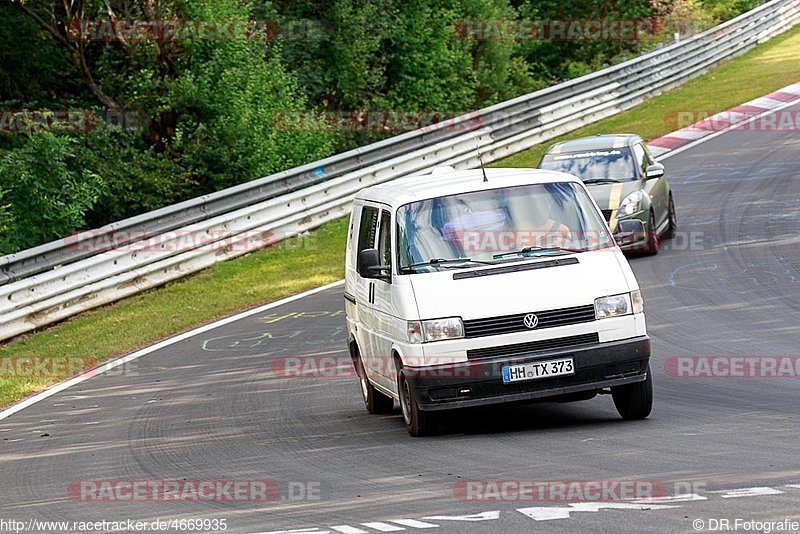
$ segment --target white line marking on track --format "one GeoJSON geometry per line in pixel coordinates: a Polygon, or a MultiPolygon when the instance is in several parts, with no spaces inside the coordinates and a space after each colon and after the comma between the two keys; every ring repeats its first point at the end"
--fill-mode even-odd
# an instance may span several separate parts
{"type": "Polygon", "coordinates": [[[381,532],[398,532],[405,529],[402,527],[397,527],[388,523],[383,523],[379,521],[374,521],[371,523],[360,523],[366,527],[373,528],[381,532]]]}
{"type": "Polygon", "coordinates": [[[404,531],[405,528],[397,526],[382,522],[369,522],[361,524],[364,526],[382,532],[391,532],[404,531]]]}
{"type": "Polygon", "coordinates": [[[413,528],[417,528],[422,529],[439,527],[439,525],[434,524],[416,520],[412,519],[395,519],[393,520],[389,520],[393,523],[413,528]]]}
{"type": "Polygon", "coordinates": [[[343,284],[343,279],[335,282],[246,311],[230,316],[183,333],[103,364],[96,368],[57,384],[0,412],[0,420],[5,419],[18,412],[71,387],[81,383],[102,373],[120,366],[168,346],[206,332],[231,323],[243,318],[295,301],[343,284]]]}
{"type": "Polygon", "coordinates": [[[787,484],[786,487],[798,489],[800,489],[800,484],[787,484]]]}
{"type": "Polygon", "coordinates": [[[330,526],[329,528],[337,532],[344,534],[369,534],[367,531],[354,527],[347,525],[339,525],[337,526],[330,526]]]}
{"type": "Polygon", "coordinates": [[[319,527],[313,527],[311,528],[307,528],[286,530],[274,531],[255,533],[256,534],[313,534],[330,534],[330,530],[320,530],[319,527]]]}
{"type": "Polygon", "coordinates": [[[424,517],[421,519],[436,521],[456,521],[475,522],[492,520],[496,520],[500,518],[500,510],[495,511],[490,511],[473,514],[449,516],[444,515],[424,517]]]}
{"type": "Polygon", "coordinates": [[[569,519],[572,512],[597,512],[604,509],[627,510],[641,510],[641,511],[677,508],[679,506],[661,505],[648,505],[628,503],[572,503],[567,507],[539,507],[519,508],[517,511],[536,521],[546,521],[558,519],[569,519]]]}
{"type": "Polygon", "coordinates": [[[783,494],[783,491],[769,487],[750,487],[748,488],[741,488],[730,490],[724,490],[710,491],[709,493],[719,494],[723,499],[734,498],[751,497],[783,494]]]}
{"type": "Polygon", "coordinates": [[[639,504],[646,504],[650,503],[655,504],[667,503],[700,501],[707,500],[707,497],[698,494],[690,493],[691,494],[686,494],[667,496],[654,497],[643,499],[634,500],[633,502],[639,504]]]}

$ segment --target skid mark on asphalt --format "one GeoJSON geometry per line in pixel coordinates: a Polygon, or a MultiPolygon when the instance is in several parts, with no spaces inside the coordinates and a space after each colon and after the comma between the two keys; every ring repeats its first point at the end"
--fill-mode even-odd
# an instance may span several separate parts
{"type": "MultiPolygon", "coordinates": [[[[526,507],[505,511],[495,510],[463,515],[446,515],[426,516],[419,519],[397,519],[359,523],[358,526],[342,525],[293,529],[263,532],[257,534],[370,534],[374,531],[381,532],[397,532],[409,529],[426,529],[442,527],[444,523],[498,521],[503,516],[520,514],[537,522],[570,519],[580,513],[596,513],[606,510],[655,511],[682,508],[678,503],[708,501],[708,497],[693,492],[679,495],[656,497],[625,502],[585,502],[569,503],[565,506],[544,506],[526,507]]],[[[764,486],[756,486],[732,489],[708,491],[711,495],[722,499],[739,498],[752,498],[782,495],[787,493],[776,488],[764,486]]],[[[800,489],[800,484],[784,484],[785,488],[800,489]]]]}
{"type": "Polygon", "coordinates": [[[345,311],[343,310],[335,310],[301,311],[291,312],[284,314],[272,313],[259,317],[258,320],[267,324],[271,324],[288,319],[311,319],[323,317],[336,317],[345,315],[345,311]]]}
{"type": "Polygon", "coordinates": [[[763,289],[786,289],[793,288],[797,280],[791,269],[786,267],[778,260],[778,269],[768,270],[772,267],[765,262],[775,262],[775,257],[765,258],[762,264],[751,263],[740,268],[739,272],[721,271],[717,262],[705,262],[686,264],[673,269],[668,276],[670,287],[698,291],[708,291],[744,294],[763,289]],[[734,289],[744,287],[748,289],[734,289]]]}
{"type": "MultiPolygon", "coordinates": [[[[331,341],[341,340],[343,352],[346,345],[345,326],[338,326],[330,329],[327,338],[315,338],[309,335],[308,331],[302,330],[292,330],[280,332],[258,331],[220,336],[204,340],[201,347],[203,351],[214,352],[247,352],[256,349],[272,349],[279,340],[300,340],[302,345],[310,347],[321,346],[329,346],[331,341]]],[[[270,352],[265,352],[252,355],[268,355],[270,352]]]]}

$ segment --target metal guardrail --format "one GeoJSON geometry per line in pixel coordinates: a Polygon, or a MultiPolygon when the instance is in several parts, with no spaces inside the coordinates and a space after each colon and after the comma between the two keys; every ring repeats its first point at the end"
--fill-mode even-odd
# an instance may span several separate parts
{"type": "Polygon", "coordinates": [[[484,162],[497,160],[634,106],[643,101],[705,72],[711,65],[740,54],[800,22],[800,0],[775,0],[697,35],[604,70],[501,103],[476,112],[250,182],[115,223],[86,234],[95,242],[104,239],[110,244],[106,251],[82,246],[82,234],[0,258],[0,341],[195,272],[208,266],[302,232],[348,213],[353,196],[364,187],[414,173],[423,173],[440,164],[470,169],[478,165],[476,147],[480,147],[484,162]],[[179,247],[182,234],[207,235],[208,242],[179,247]],[[151,236],[158,236],[159,249],[140,245],[151,236]]]}

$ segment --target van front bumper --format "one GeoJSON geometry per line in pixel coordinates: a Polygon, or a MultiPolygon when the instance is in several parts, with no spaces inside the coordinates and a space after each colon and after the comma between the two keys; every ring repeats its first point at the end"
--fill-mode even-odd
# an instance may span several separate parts
{"type": "Polygon", "coordinates": [[[600,343],[569,349],[470,361],[462,363],[420,367],[406,367],[403,371],[421,410],[441,410],[484,405],[532,400],[556,400],[560,397],[643,381],[647,378],[648,365],[650,356],[650,341],[647,335],[624,340],[600,343]],[[575,373],[571,375],[535,379],[505,384],[502,378],[502,367],[555,359],[572,356],[574,363],[575,373]]]}

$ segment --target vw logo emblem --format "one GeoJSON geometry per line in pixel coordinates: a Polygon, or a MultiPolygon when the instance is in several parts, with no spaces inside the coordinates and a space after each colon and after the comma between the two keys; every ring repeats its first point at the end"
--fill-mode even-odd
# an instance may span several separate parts
{"type": "Polygon", "coordinates": [[[538,324],[539,319],[538,318],[535,314],[531,313],[524,316],[524,324],[527,328],[531,329],[535,328],[538,324]]]}

